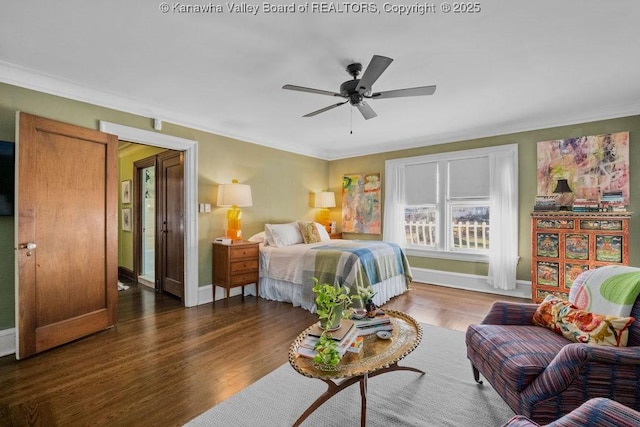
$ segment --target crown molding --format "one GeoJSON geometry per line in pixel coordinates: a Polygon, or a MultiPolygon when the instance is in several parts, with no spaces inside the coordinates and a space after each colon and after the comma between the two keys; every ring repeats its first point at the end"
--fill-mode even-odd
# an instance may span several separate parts
{"type": "Polygon", "coordinates": [[[156,118],[184,127],[275,149],[311,157],[328,160],[328,156],[324,149],[314,149],[310,147],[300,147],[300,149],[285,148],[275,143],[253,140],[244,136],[213,128],[197,118],[189,117],[179,112],[157,107],[133,98],[124,97],[72,81],[0,60],[0,82],[77,101],[83,102],[143,117],[156,118]]]}
{"type": "Polygon", "coordinates": [[[136,99],[120,96],[58,77],[0,60],[0,82],[107,108],[144,117],[155,118],[181,126],[221,136],[235,139],[279,150],[329,161],[442,144],[551,128],[636,115],[640,115],[640,102],[629,105],[615,105],[581,114],[569,115],[551,120],[531,120],[512,125],[496,126],[450,133],[402,141],[394,141],[392,146],[382,144],[354,150],[347,147],[340,150],[327,151],[323,148],[315,148],[303,145],[299,147],[285,147],[275,141],[256,140],[246,136],[211,127],[205,119],[189,117],[180,112],[160,108],[136,99]]]}

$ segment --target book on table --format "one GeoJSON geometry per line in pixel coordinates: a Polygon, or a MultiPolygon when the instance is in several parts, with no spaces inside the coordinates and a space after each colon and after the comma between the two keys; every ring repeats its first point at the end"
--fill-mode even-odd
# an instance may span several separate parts
{"type": "MultiPolygon", "coordinates": [[[[338,354],[342,357],[352,344],[357,341],[359,334],[358,330],[352,323],[349,329],[345,335],[338,342],[338,354]]],[[[298,347],[298,354],[305,357],[313,358],[317,353],[314,348],[320,337],[308,334],[303,340],[298,347]]]]}
{"type": "Polygon", "coordinates": [[[360,335],[367,335],[375,333],[379,331],[393,331],[393,325],[391,319],[387,314],[380,310],[378,310],[375,317],[366,317],[362,319],[352,319],[360,335]]]}
{"type": "MultiPolygon", "coordinates": [[[[354,321],[347,319],[342,319],[340,327],[334,331],[328,331],[327,334],[331,334],[332,338],[337,341],[341,341],[349,332],[354,326],[354,321]]],[[[324,331],[319,325],[318,323],[314,323],[311,328],[309,335],[315,337],[320,337],[324,331]]]]}
{"type": "Polygon", "coordinates": [[[350,345],[347,349],[348,352],[359,353],[361,350],[363,346],[364,342],[363,336],[362,335],[358,335],[354,342],[350,345]]]}

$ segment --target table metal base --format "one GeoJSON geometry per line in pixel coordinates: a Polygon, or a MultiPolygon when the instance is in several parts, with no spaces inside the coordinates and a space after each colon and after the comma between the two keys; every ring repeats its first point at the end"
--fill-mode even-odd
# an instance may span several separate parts
{"type": "Polygon", "coordinates": [[[370,374],[358,375],[338,382],[328,379],[320,379],[328,385],[327,390],[312,403],[296,421],[293,426],[297,427],[310,415],[325,402],[333,396],[356,382],[360,382],[361,406],[361,426],[366,427],[366,416],[367,384],[368,378],[392,371],[405,370],[417,372],[423,375],[426,373],[419,369],[411,367],[399,366],[397,363],[376,371],[370,374]]]}

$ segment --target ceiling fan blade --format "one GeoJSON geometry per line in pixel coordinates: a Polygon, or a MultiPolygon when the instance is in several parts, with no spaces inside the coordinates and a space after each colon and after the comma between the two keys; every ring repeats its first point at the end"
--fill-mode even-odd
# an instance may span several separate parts
{"type": "Polygon", "coordinates": [[[325,95],[343,97],[341,94],[329,91],[322,90],[310,88],[299,86],[287,84],[281,88],[289,90],[305,92],[325,95]]]}
{"type": "Polygon", "coordinates": [[[396,98],[401,97],[420,96],[431,95],[436,91],[436,86],[435,85],[431,86],[427,86],[394,90],[372,93],[369,98],[374,99],[396,98]]]}
{"type": "Polygon", "coordinates": [[[391,63],[394,60],[385,56],[374,55],[363,75],[358,85],[357,90],[361,94],[371,91],[372,86],[375,82],[391,63]]]}
{"type": "Polygon", "coordinates": [[[373,109],[367,104],[364,102],[359,103],[361,104],[356,104],[356,106],[365,119],[366,120],[368,120],[372,118],[377,117],[377,115],[373,109]]]}
{"type": "Polygon", "coordinates": [[[349,101],[345,101],[340,103],[339,103],[314,111],[303,116],[304,117],[312,117],[321,113],[325,112],[342,105],[349,101]]]}

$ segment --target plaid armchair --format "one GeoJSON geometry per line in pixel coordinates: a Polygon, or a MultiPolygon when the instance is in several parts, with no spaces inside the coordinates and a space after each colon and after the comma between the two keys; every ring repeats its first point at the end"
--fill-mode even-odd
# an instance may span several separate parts
{"type": "MultiPolygon", "coordinates": [[[[636,427],[640,425],[640,413],[617,402],[604,398],[593,398],[584,403],[576,409],[559,419],[545,426],[546,427],[584,427],[588,426],[609,427],[636,427]]],[[[539,427],[540,425],[521,415],[517,415],[510,420],[502,427],[539,427]]]]}
{"type": "Polygon", "coordinates": [[[572,342],[546,328],[532,325],[532,318],[537,308],[536,304],[495,302],[480,325],[471,325],[466,332],[467,355],[471,362],[475,380],[481,385],[480,372],[516,414],[525,416],[540,424],[549,423],[567,414],[591,398],[606,397],[640,411],[640,297],[633,304],[631,315],[635,320],[630,327],[627,347],[606,347],[572,342]]]}

